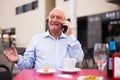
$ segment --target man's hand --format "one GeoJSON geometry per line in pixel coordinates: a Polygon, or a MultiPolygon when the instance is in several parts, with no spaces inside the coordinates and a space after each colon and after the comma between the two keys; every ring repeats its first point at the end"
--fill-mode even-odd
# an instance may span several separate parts
{"type": "Polygon", "coordinates": [[[62,23],[68,27],[66,32],[64,33],[67,35],[68,35],[72,34],[72,30],[71,23],[69,21],[65,21],[62,23]]]}
{"type": "Polygon", "coordinates": [[[3,52],[4,56],[11,62],[13,62],[17,63],[19,59],[19,57],[16,49],[14,45],[12,45],[10,50],[9,51],[5,50],[3,52]]]}

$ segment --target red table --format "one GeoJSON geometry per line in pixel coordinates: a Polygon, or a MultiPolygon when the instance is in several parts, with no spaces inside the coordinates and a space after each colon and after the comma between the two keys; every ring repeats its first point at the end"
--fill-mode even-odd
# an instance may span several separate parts
{"type": "MultiPolygon", "coordinates": [[[[93,75],[100,76],[100,72],[96,69],[83,69],[76,73],[69,73],[72,74],[72,78],[70,79],[63,78],[57,77],[57,74],[61,74],[63,72],[59,71],[58,71],[53,74],[45,75],[47,74],[42,75],[44,74],[37,73],[35,69],[31,69],[27,70],[23,70],[12,79],[15,80],[77,80],[78,77],[81,76],[93,75]]],[[[106,76],[106,72],[105,70],[103,75],[104,75],[105,78],[106,76]]],[[[106,78],[105,80],[112,80],[107,78],[106,78]]],[[[65,72],[64,74],[66,74],[65,72]]]]}

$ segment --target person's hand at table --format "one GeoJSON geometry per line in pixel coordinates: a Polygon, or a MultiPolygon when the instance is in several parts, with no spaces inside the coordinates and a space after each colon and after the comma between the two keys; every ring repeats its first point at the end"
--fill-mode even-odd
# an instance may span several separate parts
{"type": "Polygon", "coordinates": [[[19,59],[19,57],[16,49],[14,45],[12,45],[10,50],[4,50],[3,53],[6,58],[11,62],[13,62],[17,63],[19,59]]]}

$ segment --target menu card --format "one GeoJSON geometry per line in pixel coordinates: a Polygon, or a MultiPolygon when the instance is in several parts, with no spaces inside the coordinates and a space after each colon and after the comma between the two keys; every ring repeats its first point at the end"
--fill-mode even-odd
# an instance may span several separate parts
{"type": "Polygon", "coordinates": [[[120,53],[115,53],[117,54],[113,54],[112,58],[113,60],[112,67],[113,65],[112,76],[112,80],[120,80],[120,53]]]}
{"type": "Polygon", "coordinates": [[[114,77],[116,78],[120,78],[120,57],[115,57],[114,62],[114,77]]]}

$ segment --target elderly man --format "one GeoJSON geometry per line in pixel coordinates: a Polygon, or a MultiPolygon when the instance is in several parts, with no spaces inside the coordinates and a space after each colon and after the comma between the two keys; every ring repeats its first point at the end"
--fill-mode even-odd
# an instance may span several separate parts
{"type": "Polygon", "coordinates": [[[4,54],[7,59],[12,62],[14,62],[16,63],[16,67],[20,69],[29,69],[34,67],[36,69],[44,68],[46,66],[50,68],[58,69],[62,67],[63,66],[63,62],[64,58],[76,58],[78,62],[83,60],[84,56],[83,49],[82,51],[81,44],[73,37],[72,32],[72,28],[70,22],[66,20],[66,16],[63,10],[59,8],[54,8],[49,14],[49,19],[48,23],[49,29],[47,32],[41,33],[38,34],[33,37],[30,43],[23,56],[18,54],[14,46],[11,46],[11,51],[4,51],[4,54]],[[64,34],[63,32],[64,28],[63,25],[65,25],[67,26],[67,30],[64,34]]]}

